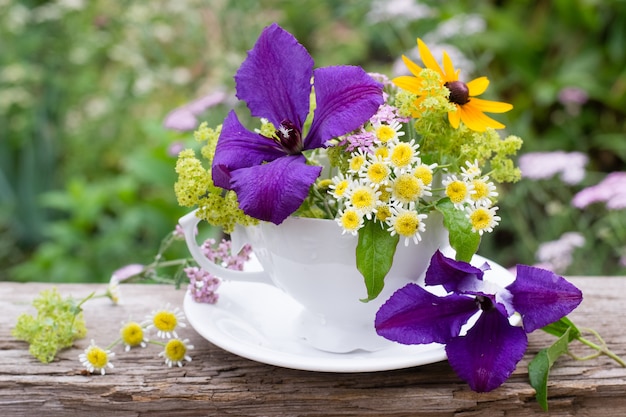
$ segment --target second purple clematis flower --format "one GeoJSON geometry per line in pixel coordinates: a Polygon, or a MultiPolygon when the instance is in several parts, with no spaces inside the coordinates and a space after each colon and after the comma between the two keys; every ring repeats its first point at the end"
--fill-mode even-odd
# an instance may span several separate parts
{"type": "Polygon", "coordinates": [[[437,296],[415,284],[410,284],[397,291],[378,311],[375,322],[377,333],[384,337],[404,344],[417,344],[440,343],[445,344],[449,363],[460,378],[466,381],[474,391],[487,392],[499,387],[509,377],[524,354],[527,346],[527,334],[563,318],[579,305],[582,300],[582,293],[574,285],[550,271],[518,264],[516,281],[504,288],[483,279],[484,271],[489,269],[487,264],[480,268],[445,257],[441,252],[436,252],[426,273],[426,285],[442,285],[449,295],[437,296]],[[516,312],[520,314],[522,326],[511,325],[509,318],[516,312]],[[465,332],[465,326],[471,318],[478,314],[475,323],[465,332]]]}
{"type": "Polygon", "coordinates": [[[213,160],[212,173],[214,184],[222,188],[236,191],[241,210],[255,218],[279,224],[298,209],[307,196],[310,188],[321,172],[321,167],[307,164],[303,151],[324,147],[327,141],[356,129],[369,119],[383,102],[382,86],[370,77],[362,68],[353,66],[338,66],[313,69],[313,60],[304,47],[289,33],[276,24],[265,28],[235,76],[237,97],[245,102],[253,116],[267,119],[276,129],[274,136],[270,138],[251,131],[242,126],[236,114],[232,110],[224,121],[213,160]],[[310,102],[312,87],[315,94],[315,108],[310,128],[305,136],[303,128],[310,110],[310,102]]]}

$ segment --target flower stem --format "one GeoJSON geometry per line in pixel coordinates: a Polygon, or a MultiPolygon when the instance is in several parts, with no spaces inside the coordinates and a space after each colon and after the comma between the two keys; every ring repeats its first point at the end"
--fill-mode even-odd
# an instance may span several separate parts
{"type": "Polygon", "coordinates": [[[600,335],[596,331],[592,329],[586,328],[585,330],[590,333],[596,338],[597,338],[600,344],[593,343],[593,342],[585,338],[580,336],[576,338],[579,341],[585,345],[599,352],[598,354],[592,355],[585,357],[579,358],[572,355],[574,358],[581,360],[591,359],[596,357],[600,355],[605,355],[612,359],[616,362],[622,367],[626,367],[626,362],[616,354],[609,350],[606,344],[600,335]]]}

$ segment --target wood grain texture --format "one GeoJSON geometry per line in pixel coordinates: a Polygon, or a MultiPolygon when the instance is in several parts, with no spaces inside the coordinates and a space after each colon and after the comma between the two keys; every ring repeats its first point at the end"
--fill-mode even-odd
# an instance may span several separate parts
{"type": "MultiPolygon", "coordinates": [[[[35,312],[29,304],[40,290],[51,288],[51,284],[32,283],[24,284],[2,282],[0,286],[0,415],[5,416],[83,416],[307,416],[494,416],[626,416],[626,370],[605,357],[580,362],[567,357],[560,358],[552,372],[549,384],[549,413],[543,413],[535,401],[534,391],[528,384],[527,365],[537,351],[552,342],[554,338],[540,331],[531,334],[528,352],[510,379],[501,388],[485,394],[473,393],[454,373],[446,362],[400,370],[370,373],[321,373],[286,369],[258,363],[234,355],[212,345],[190,328],[182,329],[181,336],[188,338],[195,347],[191,352],[193,360],[182,367],[168,368],[158,356],[159,349],[156,345],[126,353],[119,347],[115,347],[114,368],[105,375],[85,375],[77,358],[93,337],[101,345],[116,339],[121,322],[129,318],[140,321],[153,310],[167,303],[182,307],[183,293],[169,286],[129,285],[122,286],[122,303],[114,307],[107,299],[92,300],[84,307],[89,336],[62,352],[52,364],[41,364],[28,353],[26,343],[15,340],[10,333],[20,313],[35,312]]],[[[575,277],[570,280],[583,290],[586,299],[570,317],[580,326],[592,327],[601,333],[611,350],[626,357],[626,337],[621,320],[626,316],[623,298],[626,293],[626,279],[618,277],[575,277]]],[[[81,298],[104,287],[92,284],[56,284],[62,294],[81,298]]],[[[580,355],[590,353],[580,345],[574,351],[580,355]]]]}

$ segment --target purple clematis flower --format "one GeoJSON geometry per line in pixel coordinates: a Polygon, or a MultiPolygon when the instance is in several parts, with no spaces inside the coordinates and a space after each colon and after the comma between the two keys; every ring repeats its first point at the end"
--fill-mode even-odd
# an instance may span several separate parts
{"type": "Polygon", "coordinates": [[[252,116],[265,118],[276,127],[275,137],[269,138],[244,128],[232,110],[225,119],[215,152],[212,169],[214,185],[236,192],[241,209],[249,216],[279,224],[299,208],[321,171],[322,167],[308,165],[303,151],[324,147],[327,141],[356,129],[369,119],[383,102],[382,85],[371,78],[362,68],[353,66],[338,66],[313,69],[313,60],[304,47],[289,33],[276,24],[265,28],[235,76],[237,97],[247,103],[252,116]],[[303,135],[303,127],[310,109],[311,90],[314,86],[316,103],[312,122],[307,134],[303,135]]]}
{"type": "Polygon", "coordinates": [[[518,264],[516,281],[504,288],[482,279],[485,266],[479,268],[447,258],[439,251],[434,254],[426,274],[426,285],[442,285],[450,294],[443,296],[434,295],[416,284],[409,284],[396,292],[378,311],[375,322],[377,333],[388,339],[405,344],[417,344],[440,343],[445,344],[449,363],[460,378],[466,381],[475,392],[487,392],[499,387],[511,374],[524,355],[527,345],[527,333],[543,327],[564,317],[577,307],[583,299],[581,291],[563,278],[549,271],[518,264]],[[521,315],[522,327],[510,325],[509,318],[515,311],[521,315]],[[462,336],[462,329],[477,312],[478,317],[474,325],[462,336]]]}

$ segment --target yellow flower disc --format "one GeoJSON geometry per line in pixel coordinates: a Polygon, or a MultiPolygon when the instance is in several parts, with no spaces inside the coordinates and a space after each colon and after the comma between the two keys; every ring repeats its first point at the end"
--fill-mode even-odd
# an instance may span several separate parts
{"type": "Polygon", "coordinates": [[[376,136],[381,142],[385,143],[394,138],[397,134],[396,130],[391,127],[388,125],[382,125],[376,129],[376,136]]]}
{"type": "Polygon", "coordinates": [[[477,201],[478,200],[489,197],[489,193],[490,191],[488,186],[486,182],[482,180],[477,179],[472,181],[472,183],[474,187],[475,192],[476,193],[472,194],[472,199],[477,201]]]}
{"type": "Polygon", "coordinates": [[[433,175],[431,170],[428,166],[422,165],[420,165],[415,169],[414,174],[415,177],[422,180],[423,185],[429,185],[432,183],[433,175]]]}
{"type": "Polygon", "coordinates": [[[478,231],[487,229],[490,225],[492,221],[492,216],[488,209],[482,208],[478,208],[471,213],[469,217],[471,223],[473,228],[478,231]]]}
{"type": "Polygon", "coordinates": [[[408,174],[403,174],[394,181],[393,188],[394,195],[400,200],[404,202],[416,201],[422,194],[423,190],[422,184],[421,184],[419,179],[412,175],[408,174]]]}
{"type": "Polygon", "coordinates": [[[350,160],[349,167],[350,165],[350,170],[351,170],[355,172],[359,170],[362,166],[365,161],[365,157],[362,155],[354,155],[350,160]]]}
{"type": "Polygon", "coordinates": [[[379,207],[376,214],[376,218],[381,221],[384,222],[391,216],[391,212],[388,206],[384,205],[379,207]]]}
{"type": "Polygon", "coordinates": [[[173,362],[178,362],[182,361],[185,357],[187,350],[186,345],[180,340],[176,339],[172,339],[168,341],[165,347],[165,356],[173,362]]]}
{"type": "Polygon", "coordinates": [[[407,143],[403,142],[394,147],[390,159],[394,166],[399,167],[403,167],[408,165],[411,161],[414,155],[414,151],[412,147],[407,143]]]}
{"type": "Polygon", "coordinates": [[[462,203],[465,199],[467,195],[468,191],[467,185],[463,181],[456,180],[447,185],[446,190],[446,194],[450,199],[453,203],[457,204],[462,203]]]}
{"type": "Polygon", "coordinates": [[[414,235],[417,231],[420,224],[420,220],[416,212],[408,211],[400,214],[394,224],[394,228],[396,232],[400,235],[410,237],[414,235]]]}
{"type": "Polygon", "coordinates": [[[369,180],[376,184],[379,184],[387,179],[390,171],[388,167],[385,163],[381,162],[375,162],[369,166],[367,172],[367,176],[369,180]]]}
{"type": "Polygon", "coordinates": [[[341,224],[344,229],[349,231],[353,231],[359,228],[360,221],[360,217],[355,210],[346,210],[341,217],[341,224]]]}
{"type": "Polygon", "coordinates": [[[107,365],[108,361],[108,356],[106,352],[102,349],[96,346],[92,346],[86,354],[86,358],[93,367],[97,369],[102,369],[107,365]]]}
{"type": "Polygon", "coordinates": [[[355,190],[351,197],[351,202],[354,207],[358,210],[370,210],[375,207],[376,200],[376,196],[373,189],[369,187],[365,186],[359,188],[355,190]]]}
{"type": "Polygon", "coordinates": [[[335,187],[334,195],[335,193],[335,195],[340,197],[344,195],[346,190],[347,190],[349,184],[349,180],[341,180],[335,187]]]}
{"type": "Polygon", "coordinates": [[[124,326],[121,330],[121,336],[124,343],[129,346],[138,346],[143,342],[144,338],[144,331],[142,327],[138,323],[134,322],[130,322],[124,326]]]}
{"type": "Polygon", "coordinates": [[[388,157],[389,153],[389,149],[386,147],[379,147],[374,150],[374,156],[379,159],[385,159],[388,157]]]}
{"type": "Polygon", "coordinates": [[[170,332],[174,331],[178,323],[176,316],[172,312],[168,311],[161,311],[156,313],[154,317],[153,322],[154,326],[159,330],[165,332],[170,332]]]}

